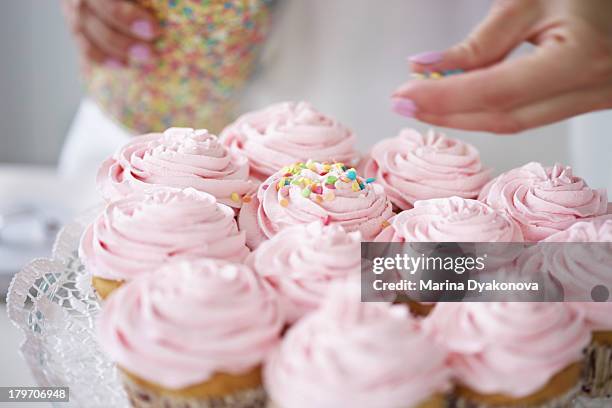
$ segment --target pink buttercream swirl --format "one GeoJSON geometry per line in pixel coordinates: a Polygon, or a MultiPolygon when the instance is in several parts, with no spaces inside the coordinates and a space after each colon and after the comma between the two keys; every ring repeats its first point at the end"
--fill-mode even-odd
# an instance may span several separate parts
{"type": "Polygon", "coordinates": [[[385,228],[375,240],[381,242],[523,242],[523,237],[519,227],[508,215],[476,200],[455,197],[417,201],[412,209],[403,211],[393,218],[389,227],[385,228]]]}
{"type": "Polygon", "coordinates": [[[433,130],[424,135],[413,129],[404,129],[397,137],[383,140],[375,145],[371,151],[371,156],[364,166],[363,172],[366,177],[376,177],[378,182],[382,185],[393,203],[402,210],[409,209],[419,200],[457,196],[465,198],[476,198],[481,190],[491,177],[491,171],[483,167],[478,150],[471,145],[456,139],[450,138],[433,130]]]}
{"type": "MultiPolygon", "coordinates": [[[[576,223],[566,230],[552,235],[543,242],[542,246],[548,272],[560,282],[564,289],[566,300],[590,299],[593,288],[600,285],[612,289],[612,276],[609,269],[612,264],[612,216],[603,216],[588,221],[576,223]],[[575,245],[570,244],[566,245],[552,244],[547,243],[583,243],[575,245]]],[[[582,302],[571,304],[584,312],[588,323],[594,331],[612,331],[612,302],[582,302]]]]}
{"type": "Polygon", "coordinates": [[[338,224],[349,232],[360,231],[364,241],[371,241],[382,230],[384,222],[393,216],[392,205],[381,186],[375,183],[368,183],[356,174],[355,170],[339,164],[325,164],[317,162],[308,162],[286,167],[264,181],[258,189],[257,198],[244,205],[239,215],[239,224],[241,229],[247,231],[247,244],[253,249],[263,241],[270,238],[288,226],[321,221],[325,224],[338,224]],[[329,184],[330,176],[334,181],[329,184]]]}
{"type": "Polygon", "coordinates": [[[143,195],[136,195],[110,203],[84,233],[81,239],[79,254],[88,270],[95,276],[112,280],[129,280],[141,274],[151,272],[172,259],[179,257],[187,258],[210,257],[240,262],[244,260],[249,252],[245,244],[245,233],[238,230],[232,209],[218,202],[212,195],[190,188],[184,190],[166,189],[143,195]]]}
{"type": "Polygon", "coordinates": [[[566,229],[576,222],[605,214],[607,210],[607,195],[605,189],[591,189],[582,178],[573,175],[571,167],[563,166],[558,164],[552,167],[545,167],[539,163],[532,162],[503,174],[492,180],[482,191],[478,198],[495,208],[506,210],[520,225],[526,241],[539,241],[555,233],[566,229]]]}
{"type": "Polygon", "coordinates": [[[297,225],[286,228],[269,240],[262,243],[250,259],[256,272],[270,282],[279,294],[289,322],[293,322],[318,307],[334,282],[343,281],[350,277],[360,276],[360,252],[361,236],[359,232],[348,233],[338,225],[322,225],[319,221],[311,224],[297,225]]]}
{"type": "Polygon", "coordinates": [[[523,302],[499,303],[483,303],[440,303],[424,321],[424,328],[435,336],[439,342],[451,351],[451,365],[458,380],[473,390],[485,394],[502,394],[516,398],[527,396],[541,389],[553,376],[572,364],[584,359],[583,351],[590,341],[590,335],[582,313],[562,303],[527,303],[523,302]]]}
{"type": "Polygon", "coordinates": [[[195,130],[187,128],[170,128],[164,132],[145,135],[134,138],[103,163],[98,173],[97,180],[98,186],[104,198],[110,200],[126,196],[134,192],[149,191],[160,186],[180,188],[191,187],[214,195],[220,202],[238,208],[242,201],[238,198],[255,191],[256,186],[249,178],[248,160],[242,156],[233,154],[218,141],[217,137],[204,130],[195,130]]]}
{"type": "Polygon", "coordinates": [[[359,155],[355,148],[355,137],[352,131],[333,119],[319,112],[308,102],[284,102],[272,105],[264,109],[245,114],[224,130],[221,136],[222,142],[233,151],[247,155],[253,173],[263,180],[277,171],[281,167],[300,161],[312,160],[344,162],[354,167],[359,160],[359,155]]]}
{"type": "Polygon", "coordinates": [[[450,385],[450,371],[446,364],[446,353],[421,331],[416,321],[412,320],[405,306],[376,303],[360,302],[358,282],[335,287],[321,308],[301,320],[289,330],[280,346],[270,357],[265,366],[264,381],[272,401],[281,408],[333,408],[342,407],[365,408],[383,408],[412,407],[426,400],[434,394],[446,392],[450,385]]]}
{"type": "Polygon", "coordinates": [[[153,274],[144,275],[123,286],[111,295],[102,310],[98,323],[99,341],[102,347],[121,368],[146,380],[171,389],[178,389],[206,381],[216,373],[241,374],[263,363],[270,351],[277,346],[284,320],[275,294],[266,282],[262,280],[247,266],[213,259],[203,259],[195,262],[182,261],[168,264],[153,274]]]}

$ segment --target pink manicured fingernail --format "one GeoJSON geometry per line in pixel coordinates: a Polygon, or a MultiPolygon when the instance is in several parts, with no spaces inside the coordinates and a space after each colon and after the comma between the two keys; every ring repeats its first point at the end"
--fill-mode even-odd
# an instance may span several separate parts
{"type": "Polygon", "coordinates": [[[151,57],[151,52],[148,46],[141,44],[136,44],[131,46],[129,50],[129,55],[132,60],[141,62],[148,61],[151,57]]]}
{"type": "Polygon", "coordinates": [[[414,55],[409,57],[408,60],[411,62],[419,64],[426,65],[433,64],[442,61],[444,55],[440,52],[434,51],[429,51],[431,52],[426,52],[414,55]]]}
{"type": "Polygon", "coordinates": [[[392,107],[393,111],[403,116],[408,117],[414,117],[414,115],[417,110],[415,103],[411,100],[406,98],[392,98],[392,107]]]}
{"type": "Polygon", "coordinates": [[[132,32],[142,39],[149,40],[153,39],[155,34],[154,35],[153,27],[151,23],[145,20],[137,20],[132,23],[131,28],[132,32]]]}
{"type": "Polygon", "coordinates": [[[124,67],[124,64],[119,60],[115,58],[109,58],[105,60],[104,65],[109,68],[114,69],[118,69],[124,67]]]}

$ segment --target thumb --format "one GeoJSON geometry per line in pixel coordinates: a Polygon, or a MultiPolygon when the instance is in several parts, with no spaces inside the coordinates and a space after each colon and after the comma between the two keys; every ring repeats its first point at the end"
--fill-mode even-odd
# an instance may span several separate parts
{"type": "Polygon", "coordinates": [[[499,0],[494,2],[486,18],[460,43],[441,53],[429,52],[416,55],[409,58],[414,72],[440,72],[457,69],[469,70],[489,66],[501,60],[520,44],[531,36],[530,30],[534,26],[540,15],[538,2],[530,0],[499,0]]]}

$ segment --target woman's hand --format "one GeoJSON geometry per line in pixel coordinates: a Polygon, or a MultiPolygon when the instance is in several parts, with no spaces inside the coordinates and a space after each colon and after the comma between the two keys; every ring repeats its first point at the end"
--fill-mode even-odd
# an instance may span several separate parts
{"type": "Polygon", "coordinates": [[[565,119],[583,113],[612,107],[612,0],[497,0],[485,20],[460,44],[440,53],[430,52],[411,57],[412,67],[415,72],[442,72],[447,70],[462,69],[467,72],[459,75],[446,76],[441,79],[415,80],[400,86],[393,95],[393,107],[396,112],[435,125],[471,130],[480,130],[498,133],[513,133],[565,119]],[[537,46],[529,55],[506,60],[506,56],[525,40],[537,46]]]}
{"type": "Polygon", "coordinates": [[[152,14],[147,10],[128,0],[61,0],[69,24],[82,54],[87,61],[106,64],[110,66],[121,66],[131,61],[140,62],[150,61],[154,56],[152,42],[160,35],[160,26],[152,14]]]}

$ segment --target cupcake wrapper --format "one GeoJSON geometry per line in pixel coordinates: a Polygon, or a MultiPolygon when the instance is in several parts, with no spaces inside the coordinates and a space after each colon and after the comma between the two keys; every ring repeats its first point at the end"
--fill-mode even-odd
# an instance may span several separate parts
{"type": "Polygon", "coordinates": [[[587,366],[584,381],[583,392],[587,395],[594,398],[601,397],[607,397],[612,395],[612,346],[604,344],[592,343],[586,351],[586,358],[587,366]]]}
{"type": "Polygon", "coordinates": [[[512,404],[498,405],[493,405],[469,400],[465,398],[459,397],[452,401],[451,407],[458,408],[567,408],[574,407],[573,403],[576,397],[580,392],[583,384],[577,384],[577,385],[564,394],[560,395],[553,400],[537,405],[512,404]]]}
{"type": "Polygon", "coordinates": [[[124,376],[123,379],[126,392],[129,400],[132,407],[137,408],[264,408],[266,404],[266,394],[263,387],[239,392],[222,397],[213,397],[205,399],[166,395],[161,395],[153,390],[143,387],[124,376]]]}

